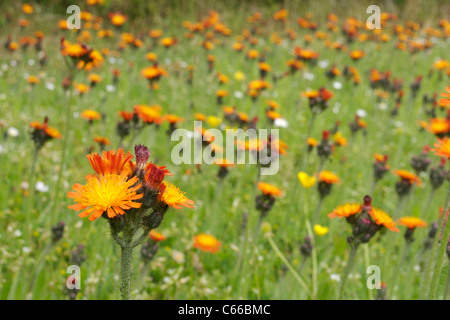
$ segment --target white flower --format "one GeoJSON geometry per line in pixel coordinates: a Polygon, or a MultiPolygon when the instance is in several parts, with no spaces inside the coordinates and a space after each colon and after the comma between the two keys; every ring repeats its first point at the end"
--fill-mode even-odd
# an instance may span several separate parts
{"type": "Polygon", "coordinates": [[[20,189],[27,190],[28,190],[29,186],[29,183],[25,181],[23,181],[20,186],[22,188],[20,189]]]}
{"type": "Polygon", "coordinates": [[[276,127],[287,128],[288,126],[288,121],[282,118],[276,118],[274,121],[275,128],[276,127]]]}
{"type": "Polygon", "coordinates": [[[166,65],[170,65],[172,63],[171,59],[167,58],[164,60],[164,61],[166,65]]]}
{"type": "Polygon", "coordinates": [[[5,149],[3,145],[0,145],[0,155],[3,154],[5,149]]]}
{"type": "Polygon", "coordinates": [[[7,134],[11,137],[17,137],[19,136],[19,132],[18,129],[17,129],[14,127],[10,127],[9,129],[8,127],[7,134]]]}
{"type": "Polygon", "coordinates": [[[45,86],[49,91],[53,91],[55,89],[55,85],[53,83],[47,82],[46,81],[45,86]]]}
{"type": "Polygon", "coordinates": [[[337,81],[334,81],[332,85],[334,89],[338,90],[342,89],[342,85],[343,86],[341,82],[337,81]]]}
{"type": "Polygon", "coordinates": [[[23,247],[22,250],[24,253],[28,253],[31,252],[31,248],[29,247],[23,247]]]}
{"type": "Polygon", "coordinates": [[[17,60],[11,60],[10,63],[11,67],[13,67],[13,68],[17,66],[18,64],[17,60]]]}
{"type": "Polygon", "coordinates": [[[106,91],[109,92],[114,92],[115,90],[115,86],[110,84],[106,86],[106,91]]]}
{"type": "Polygon", "coordinates": [[[28,61],[28,65],[31,66],[33,66],[35,64],[35,60],[33,59],[29,59],[28,61]]]}
{"type": "Polygon", "coordinates": [[[175,261],[176,262],[180,264],[183,264],[185,260],[185,257],[183,253],[179,251],[175,250],[172,250],[172,257],[175,261]]]}
{"type": "Polygon", "coordinates": [[[314,75],[312,73],[306,72],[305,72],[303,76],[304,79],[312,81],[314,79],[314,75]]]}
{"type": "Polygon", "coordinates": [[[234,97],[238,99],[242,99],[244,95],[241,91],[235,91],[234,93],[234,97]]]}
{"type": "Polygon", "coordinates": [[[109,63],[111,64],[115,64],[116,62],[116,58],[112,57],[109,58],[109,63]]]}
{"type": "Polygon", "coordinates": [[[38,181],[35,186],[35,189],[39,192],[45,193],[48,192],[49,188],[48,186],[43,183],[45,182],[39,181],[38,181]]]}
{"type": "Polygon", "coordinates": [[[333,273],[331,274],[330,275],[330,279],[333,281],[340,282],[341,280],[341,278],[339,274],[333,273]]]}
{"type": "Polygon", "coordinates": [[[324,69],[328,67],[329,63],[329,61],[327,60],[321,60],[323,61],[319,61],[318,64],[320,68],[324,69]]]}
{"type": "Polygon", "coordinates": [[[363,109],[357,109],[356,114],[357,116],[362,117],[362,118],[367,116],[367,112],[363,109]]]}
{"type": "Polygon", "coordinates": [[[16,237],[20,237],[22,234],[23,233],[19,230],[15,230],[14,232],[14,236],[16,237]]]}

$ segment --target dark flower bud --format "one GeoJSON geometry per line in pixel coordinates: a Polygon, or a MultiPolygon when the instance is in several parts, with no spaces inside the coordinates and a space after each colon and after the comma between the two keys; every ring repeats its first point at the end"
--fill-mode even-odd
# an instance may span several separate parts
{"type": "Polygon", "coordinates": [[[443,158],[442,157],[440,165],[437,167],[433,167],[431,168],[429,173],[430,177],[430,181],[433,189],[437,189],[438,188],[442,185],[445,180],[447,173],[445,169],[445,164],[447,160],[443,158]]]}
{"type": "Polygon", "coordinates": [[[76,266],[81,266],[83,262],[87,259],[87,257],[85,253],[85,247],[83,244],[80,244],[72,251],[71,256],[71,261],[70,259],[71,264],[78,265],[76,266]]]}
{"type": "Polygon", "coordinates": [[[56,224],[51,228],[52,234],[52,242],[55,243],[59,241],[63,236],[64,232],[65,223],[61,221],[56,224]]]}
{"type": "Polygon", "coordinates": [[[303,243],[300,248],[300,251],[302,255],[306,258],[306,257],[310,257],[312,252],[313,247],[311,242],[311,238],[308,236],[306,236],[303,243]]]}
{"type": "Polygon", "coordinates": [[[147,147],[143,145],[137,145],[135,146],[136,164],[136,170],[140,170],[139,171],[143,170],[150,156],[150,153],[147,147]]]}
{"type": "Polygon", "coordinates": [[[409,194],[410,191],[412,187],[412,184],[406,180],[402,179],[395,184],[395,189],[397,193],[400,197],[409,194]]]}
{"type": "Polygon", "coordinates": [[[158,251],[159,248],[158,243],[150,239],[148,241],[143,244],[140,251],[142,260],[146,263],[150,262],[155,256],[158,251]]]}

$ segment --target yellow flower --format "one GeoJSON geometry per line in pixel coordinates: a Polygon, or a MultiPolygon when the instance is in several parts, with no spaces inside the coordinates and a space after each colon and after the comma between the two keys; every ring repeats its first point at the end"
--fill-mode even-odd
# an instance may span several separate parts
{"type": "Polygon", "coordinates": [[[238,81],[243,81],[245,78],[245,74],[240,71],[237,71],[234,75],[234,79],[238,81]]]}
{"type": "Polygon", "coordinates": [[[217,127],[222,123],[222,119],[214,116],[211,116],[207,117],[207,123],[212,127],[217,127]]]}
{"type": "Polygon", "coordinates": [[[319,236],[323,236],[327,234],[330,228],[322,226],[318,224],[315,224],[313,228],[315,234],[319,236]]]}
{"type": "Polygon", "coordinates": [[[299,172],[297,175],[298,178],[303,187],[308,188],[312,187],[315,185],[316,179],[314,176],[309,176],[307,173],[303,172],[299,172]]]}

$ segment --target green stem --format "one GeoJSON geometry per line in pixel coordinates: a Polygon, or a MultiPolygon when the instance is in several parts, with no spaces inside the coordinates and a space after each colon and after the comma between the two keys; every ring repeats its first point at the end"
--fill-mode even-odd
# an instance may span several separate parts
{"type": "Polygon", "coordinates": [[[132,257],[132,248],[129,242],[122,247],[121,262],[121,288],[120,286],[122,300],[130,300],[131,284],[131,279],[132,257]]]}
{"type": "MultiPolygon", "coordinates": [[[[445,225],[445,229],[443,230],[440,242],[439,247],[437,262],[435,266],[432,280],[429,299],[434,299],[436,295],[443,262],[446,252],[445,254],[450,233],[450,221],[448,221],[448,215],[447,219],[443,218],[443,220],[447,220],[445,225]]],[[[448,209],[444,209],[444,216],[446,211],[448,209]]]]}
{"type": "Polygon", "coordinates": [[[447,300],[447,296],[450,288],[450,259],[449,257],[448,264],[448,273],[447,277],[446,284],[443,295],[443,300],[447,300]]]}
{"type": "Polygon", "coordinates": [[[311,296],[311,292],[307,286],[305,282],[301,277],[296,271],[291,264],[287,261],[286,257],[282,254],[278,247],[273,240],[271,236],[268,236],[267,238],[270,244],[277,255],[288,268],[292,273],[294,277],[303,288],[308,295],[311,296]]]}
{"type": "Polygon", "coordinates": [[[32,294],[36,280],[37,277],[43,266],[43,262],[44,262],[46,256],[47,256],[54,244],[52,240],[45,248],[41,253],[40,257],[39,258],[35,265],[35,268],[33,269],[32,276],[29,287],[28,291],[31,296],[32,294]]]}
{"type": "MultiPolygon", "coordinates": [[[[427,265],[425,278],[422,299],[429,297],[432,286],[432,281],[434,261],[435,260],[436,252],[441,233],[444,223],[445,210],[438,220],[438,227],[436,235],[434,239],[427,265]]],[[[444,208],[448,208],[448,204],[450,197],[450,183],[447,190],[447,195],[445,204],[444,208]]],[[[450,225],[450,223],[447,223],[447,226],[450,225]]]]}
{"type": "Polygon", "coordinates": [[[342,300],[345,286],[348,276],[353,266],[357,250],[358,246],[357,244],[352,246],[350,254],[350,255],[343,273],[342,280],[339,292],[339,300],[342,300]]]}

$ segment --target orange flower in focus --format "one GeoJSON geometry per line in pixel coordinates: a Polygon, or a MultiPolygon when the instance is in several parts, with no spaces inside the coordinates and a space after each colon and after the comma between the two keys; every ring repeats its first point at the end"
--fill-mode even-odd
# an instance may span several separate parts
{"type": "Polygon", "coordinates": [[[170,207],[177,209],[181,209],[182,206],[188,208],[194,208],[194,202],[186,197],[184,193],[179,188],[172,184],[166,181],[162,181],[159,192],[158,196],[158,200],[170,207]]]}
{"type": "Polygon", "coordinates": [[[346,218],[353,215],[360,213],[362,210],[362,205],[360,204],[344,204],[346,205],[339,206],[330,213],[328,215],[329,218],[344,217],[346,218]]]}
{"type": "Polygon", "coordinates": [[[383,226],[390,230],[395,232],[399,232],[399,228],[396,228],[396,224],[388,214],[382,210],[373,208],[369,211],[369,214],[377,225],[383,226]]]}
{"type": "Polygon", "coordinates": [[[90,175],[86,176],[87,185],[74,184],[72,188],[74,191],[67,192],[67,197],[74,199],[78,203],[67,207],[76,211],[84,210],[78,216],[82,218],[89,216],[89,221],[94,221],[105,213],[107,214],[108,218],[112,218],[118,215],[124,215],[126,210],[133,208],[140,208],[142,203],[132,201],[143,198],[143,194],[136,194],[141,187],[140,183],[136,185],[138,177],[127,180],[127,173],[123,171],[121,175],[113,174],[109,174],[96,176],[90,175]]]}
{"type": "Polygon", "coordinates": [[[130,163],[133,156],[129,151],[125,156],[124,151],[121,147],[116,154],[115,150],[103,151],[101,156],[97,153],[89,154],[87,157],[91,166],[97,174],[105,175],[110,174],[120,175],[122,172],[126,172],[127,174],[131,174],[130,170],[128,170],[126,166],[130,164],[130,163]]]}
{"type": "Polygon", "coordinates": [[[221,246],[221,242],[217,240],[214,236],[206,234],[200,234],[194,237],[194,242],[193,247],[205,252],[210,252],[214,254],[219,250],[221,246]]]}

